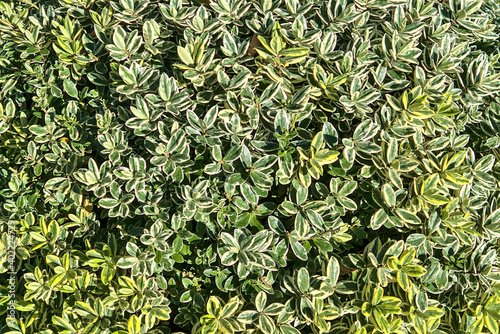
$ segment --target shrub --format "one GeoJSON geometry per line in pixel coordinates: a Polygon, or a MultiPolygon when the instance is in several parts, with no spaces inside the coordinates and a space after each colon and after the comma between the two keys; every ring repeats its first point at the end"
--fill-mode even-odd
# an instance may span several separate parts
{"type": "Polygon", "coordinates": [[[499,333],[500,307],[500,270],[497,256],[500,231],[500,109],[499,20],[497,3],[462,0],[282,0],[214,0],[197,2],[190,0],[26,0],[0,2],[0,66],[2,87],[0,109],[0,213],[1,333],[69,334],[210,333],[320,334],[415,333],[499,333]],[[8,308],[15,299],[15,321],[8,308]]]}

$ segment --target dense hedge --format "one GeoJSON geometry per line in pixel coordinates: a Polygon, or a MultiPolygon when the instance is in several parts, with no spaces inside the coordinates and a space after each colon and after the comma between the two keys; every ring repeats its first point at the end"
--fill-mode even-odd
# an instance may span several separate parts
{"type": "Polygon", "coordinates": [[[439,0],[215,0],[198,2],[190,0],[23,0],[0,2],[0,234],[0,333],[120,334],[165,333],[365,334],[369,333],[458,334],[499,333],[500,307],[500,272],[498,255],[500,228],[500,122],[499,5],[493,1],[439,0]],[[9,307],[15,301],[15,321],[9,307]]]}

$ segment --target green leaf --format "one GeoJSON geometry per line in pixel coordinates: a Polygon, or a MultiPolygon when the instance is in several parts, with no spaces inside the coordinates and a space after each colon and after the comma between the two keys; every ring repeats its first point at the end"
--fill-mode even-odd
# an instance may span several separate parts
{"type": "Polygon", "coordinates": [[[33,125],[29,127],[30,132],[38,136],[42,136],[47,134],[50,132],[45,128],[37,125],[33,125]]]}
{"type": "Polygon", "coordinates": [[[400,218],[406,223],[416,225],[421,225],[421,221],[419,217],[413,213],[407,210],[398,208],[398,209],[395,210],[395,212],[399,218],[400,218]]]}
{"type": "Polygon", "coordinates": [[[500,209],[497,209],[489,215],[486,219],[485,225],[491,226],[498,225],[500,222],[500,209]]]}
{"type": "Polygon", "coordinates": [[[319,214],[312,210],[307,209],[306,212],[308,218],[312,225],[319,229],[323,228],[324,224],[323,218],[319,214]]]}
{"type": "Polygon", "coordinates": [[[300,331],[299,331],[295,328],[289,325],[284,324],[280,326],[281,332],[284,334],[300,334],[300,331]]]}
{"type": "Polygon", "coordinates": [[[321,252],[326,253],[331,252],[333,249],[333,245],[328,241],[322,238],[314,238],[313,241],[314,243],[318,248],[321,252]]]}
{"type": "Polygon", "coordinates": [[[371,228],[375,230],[379,229],[388,219],[388,216],[384,209],[380,209],[371,217],[370,222],[371,228]]]}
{"type": "Polygon", "coordinates": [[[416,265],[406,265],[402,267],[402,269],[406,274],[410,276],[415,277],[423,276],[427,271],[422,266],[416,265]]]}
{"type": "Polygon", "coordinates": [[[117,206],[118,206],[119,202],[118,200],[110,198],[101,198],[103,199],[99,200],[99,205],[104,208],[109,209],[111,209],[117,206]]]}
{"type": "Polygon", "coordinates": [[[369,154],[375,154],[380,152],[381,151],[381,147],[378,145],[374,143],[370,142],[360,142],[356,143],[356,148],[360,151],[369,154]]]}
{"type": "Polygon", "coordinates": [[[298,271],[297,278],[297,285],[302,293],[306,293],[309,289],[309,285],[310,283],[309,278],[309,274],[306,268],[302,268],[298,271]]]}
{"type": "Polygon", "coordinates": [[[384,184],[382,187],[382,194],[385,202],[388,207],[394,207],[396,204],[396,196],[393,189],[392,188],[389,184],[384,184]]]}
{"type": "Polygon", "coordinates": [[[350,194],[355,190],[357,186],[357,182],[355,181],[347,181],[338,192],[338,195],[342,196],[346,196],[350,194]]]}
{"type": "Polygon", "coordinates": [[[327,276],[330,280],[330,283],[334,286],[336,285],[340,274],[340,266],[338,260],[334,257],[332,256],[329,261],[328,263],[327,270],[327,276]]]}
{"type": "Polygon", "coordinates": [[[416,295],[416,301],[417,307],[419,311],[425,313],[426,309],[427,311],[428,304],[428,300],[426,292],[424,291],[419,290],[416,295]]]}
{"type": "Polygon", "coordinates": [[[120,65],[119,68],[119,72],[120,76],[125,83],[125,84],[135,86],[137,85],[137,81],[134,75],[131,70],[122,65],[120,65]]]}
{"type": "Polygon", "coordinates": [[[311,301],[308,299],[304,297],[300,298],[300,311],[302,315],[305,318],[309,321],[313,321],[314,317],[314,307],[311,301]]]}
{"type": "Polygon", "coordinates": [[[290,239],[290,245],[294,254],[301,260],[306,261],[307,261],[308,258],[306,249],[304,247],[298,240],[294,239],[290,239]]]}
{"type": "Polygon", "coordinates": [[[481,0],[477,1],[475,1],[470,3],[465,9],[465,12],[468,14],[466,15],[470,15],[476,12],[480,9],[483,4],[483,1],[481,0]]]}
{"type": "Polygon", "coordinates": [[[120,268],[125,269],[129,269],[133,267],[138,263],[138,259],[135,257],[131,256],[127,256],[127,257],[120,258],[117,262],[117,266],[120,268]]]}
{"type": "Polygon", "coordinates": [[[425,235],[417,233],[411,235],[407,238],[406,243],[410,246],[414,247],[418,247],[425,241],[426,237],[425,235]]]}
{"type": "Polygon", "coordinates": [[[75,84],[71,81],[67,79],[64,79],[63,83],[64,91],[70,96],[74,98],[78,99],[78,91],[75,84]]]}
{"type": "Polygon", "coordinates": [[[263,312],[264,309],[267,302],[267,296],[265,292],[262,291],[258,293],[255,299],[255,304],[257,312],[263,312]]]}

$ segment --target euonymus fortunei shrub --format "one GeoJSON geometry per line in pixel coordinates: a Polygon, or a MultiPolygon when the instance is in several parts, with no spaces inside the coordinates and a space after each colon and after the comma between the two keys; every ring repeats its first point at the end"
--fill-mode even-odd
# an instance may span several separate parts
{"type": "Polygon", "coordinates": [[[5,0],[0,3],[0,229],[0,318],[1,333],[20,334],[258,333],[271,334],[327,333],[338,334],[458,334],[499,333],[500,307],[500,272],[498,254],[500,230],[500,122],[499,5],[493,1],[443,0],[214,0],[198,2],[193,0],[5,0]]]}

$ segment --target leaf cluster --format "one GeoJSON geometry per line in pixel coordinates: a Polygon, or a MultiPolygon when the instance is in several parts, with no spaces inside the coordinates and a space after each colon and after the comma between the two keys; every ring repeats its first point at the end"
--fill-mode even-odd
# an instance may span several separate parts
{"type": "Polygon", "coordinates": [[[499,333],[500,307],[500,264],[498,259],[500,228],[500,91],[499,6],[494,0],[202,0],[2,0],[0,8],[0,266],[0,332],[12,334],[78,334],[210,333],[279,334],[460,334],[499,333]],[[17,272],[16,290],[11,293],[7,272],[17,272]],[[16,321],[8,320],[10,299],[15,298],[16,321]]]}

